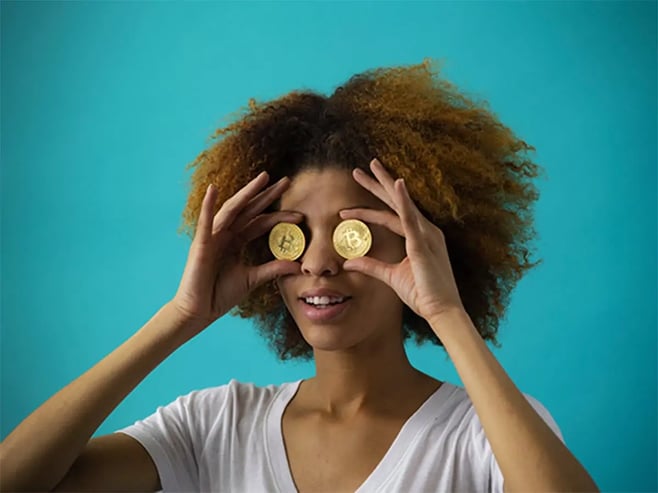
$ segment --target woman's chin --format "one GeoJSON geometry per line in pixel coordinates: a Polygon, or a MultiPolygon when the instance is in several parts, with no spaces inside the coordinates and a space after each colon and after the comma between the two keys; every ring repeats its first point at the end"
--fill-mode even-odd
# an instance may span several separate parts
{"type": "Polygon", "coordinates": [[[344,349],[354,345],[357,341],[354,338],[355,333],[346,326],[335,326],[331,327],[326,325],[313,325],[309,326],[307,325],[301,331],[303,336],[306,341],[314,350],[329,351],[344,349]]]}

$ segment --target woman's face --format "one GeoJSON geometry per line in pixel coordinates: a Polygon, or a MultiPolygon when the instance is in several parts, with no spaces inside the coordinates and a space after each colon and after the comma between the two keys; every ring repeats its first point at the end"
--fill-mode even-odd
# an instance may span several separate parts
{"type": "MultiPolygon", "coordinates": [[[[383,338],[398,337],[401,329],[403,304],[394,291],[383,282],[361,273],[342,270],[344,259],[334,249],[332,238],[335,227],[343,220],[338,213],[343,209],[361,207],[388,210],[388,206],[355,181],[350,171],[336,168],[327,168],[323,170],[307,169],[292,177],[291,184],[281,198],[280,209],[301,212],[305,217],[299,225],[305,234],[306,249],[297,261],[301,263],[301,273],[282,277],[278,282],[279,290],[288,309],[306,341],[316,350],[330,351],[350,348],[383,338]],[[307,304],[303,297],[308,291],[327,289],[350,299],[332,308],[316,308],[307,304]]],[[[398,263],[405,257],[404,240],[383,226],[368,224],[372,234],[372,246],[367,256],[389,263],[398,263]]]]}

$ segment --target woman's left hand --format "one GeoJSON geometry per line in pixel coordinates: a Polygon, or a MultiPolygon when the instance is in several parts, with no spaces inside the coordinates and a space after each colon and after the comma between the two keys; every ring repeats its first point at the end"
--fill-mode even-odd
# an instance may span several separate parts
{"type": "Polygon", "coordinates": [[[443,313],[456,308],[464,310],[452,271],[443,232],[435,225],[422,215],[411,198],[402,179],[394,180],[376,158],[369,164],[377,180],[358,169],[353,171],[354,180],[368,190],[390,207],[392,211],[358,208],[341,210],[339,215],[344,219],[352,218],[383,226],[405,238],[405,248],[407,256],[397,264],[390,264],[367,256],[346,260],[343,265],[344,270],[356,271],[369,275],[389,285],[397,294],[404,303],[420,316],[430,322],[443,313]]]}

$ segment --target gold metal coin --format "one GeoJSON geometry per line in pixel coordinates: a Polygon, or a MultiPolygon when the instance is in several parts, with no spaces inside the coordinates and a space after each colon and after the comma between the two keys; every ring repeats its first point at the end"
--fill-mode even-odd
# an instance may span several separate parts
{"type": "Polygon", "coordinates": [[[363,256],[369,251],[372,245],[372,237],[369,227],[363,222],[356,219],[349,219],[341,222],[335,229],[333,235],[333,242],[335,250],[343,257],[347,259],[363,256]]]}
{"type": "Polygon", "coordinates": [[[305,246],[305,238],[303,232],[296,224],[284,222],[280,222],[271,229],[269,236],[269,247],[275,258],[286,260],[295,260],[300,257],[304,250],[305,246]]]}

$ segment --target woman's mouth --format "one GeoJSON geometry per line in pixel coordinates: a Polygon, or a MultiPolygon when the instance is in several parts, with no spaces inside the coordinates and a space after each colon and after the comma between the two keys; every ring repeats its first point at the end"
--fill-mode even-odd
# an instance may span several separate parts
{"type": "Polygon", "coordinates": [[[298,298],[301,305],[301,310],[308,319],[314,322],[329,322],[334,321],[344,314],[351,305],[351,297],[330,298],[328,297],[313,297],[309,298],[298,298]]]}

